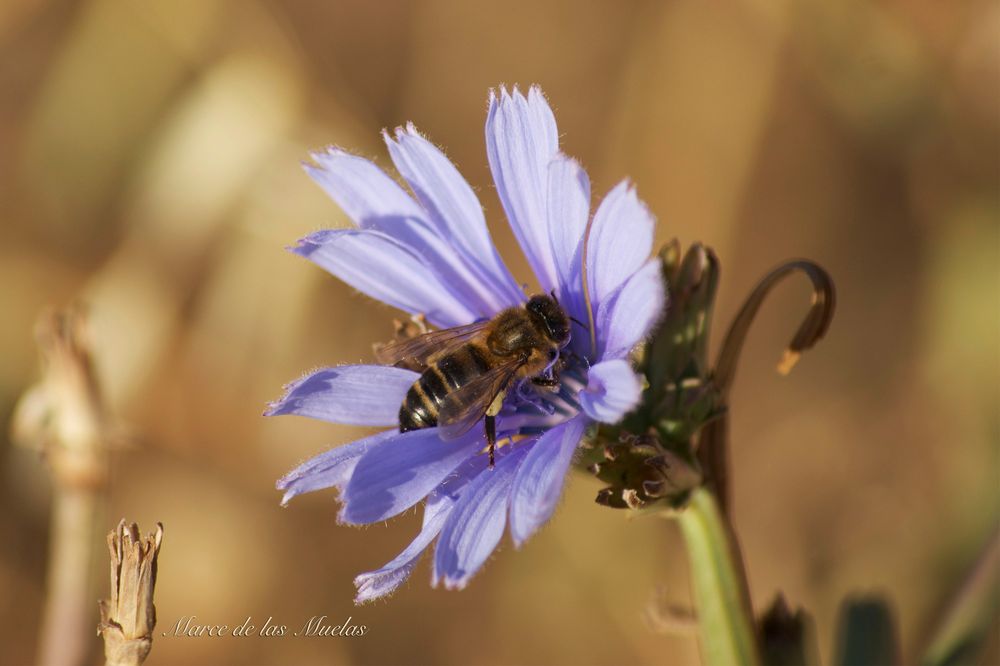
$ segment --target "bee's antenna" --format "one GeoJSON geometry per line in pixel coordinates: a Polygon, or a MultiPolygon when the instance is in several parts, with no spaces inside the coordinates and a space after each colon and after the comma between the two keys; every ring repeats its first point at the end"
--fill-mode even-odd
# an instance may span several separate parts
{"type": "Polygon", "coordinates": [[[576,317],[569,316],[569,319],[586,330],[588,329],[587,325],[575,318],[576,317]]]}

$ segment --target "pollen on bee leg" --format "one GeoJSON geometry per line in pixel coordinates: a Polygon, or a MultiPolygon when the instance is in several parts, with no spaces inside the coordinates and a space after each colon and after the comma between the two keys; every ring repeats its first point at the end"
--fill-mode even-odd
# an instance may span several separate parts
{"type": "Polygon", "coordinates": [[[403,341],[428,333],[428,328],[425,315],[421,313],[410,316],[409,320],[404,321],[399,319],[393,319],[394,336],[396,341],[403,341]]]}
{"type": "MultiPolygon", "coordinates": [[[[527,437],[524,435],[515,434],[501,437],[496,439],[494,449],[497,450],[501,449],[506,446],[511,445],[527,437]]],[[[489,452],[489,446],[488,444],[479,450],[479,454],[485,454],[489,452]]]]}
{"type": "Polygon", "coordinates": [[[493,469],[495,465],[495,449],[497,448],[496,435],[496,417],[502,409],[504,399],[506,391],[501,390],[494,398],[486,412],[485,419],[485,428],[489,454],[489,468],[493,469]]]}
{"type": "MultiPolygon", "coordinates": [[[[429,329],[427,324],[425,315],[421,313],[413,315],[406,321],[395,318],[392,320],[393,330],[393,339],[389,342],[376,342],[372,344],[373,352],[378,359],[383,349],[392,344],[406,341],[427,333],[429,329]]],[[[419,368],[413,367],[414,371],[419,368]]]]}

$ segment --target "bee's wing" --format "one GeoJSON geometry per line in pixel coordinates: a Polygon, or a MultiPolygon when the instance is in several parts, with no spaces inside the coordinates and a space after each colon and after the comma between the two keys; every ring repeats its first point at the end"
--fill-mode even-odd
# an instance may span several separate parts
{"type": "Polygon", "coordinates": [[[517,371],[524,363],[522,358],[514,358],[495,367],[446,396],[440,408],[438,416],[439,433],[442,439],[449,440],[457,438],[464,434],[483,418],[496,396],[507,388],[517,371]]]}
{"type": "Polygon", "coordinates": [[[486,321],[425,333],[412,338],[388,343],[376,351],[376,358],[381,364],[391,365],[404,362],[425,365],[432,356],[444,354],[463,344],[486,327],[490,322],[486,321]]]}

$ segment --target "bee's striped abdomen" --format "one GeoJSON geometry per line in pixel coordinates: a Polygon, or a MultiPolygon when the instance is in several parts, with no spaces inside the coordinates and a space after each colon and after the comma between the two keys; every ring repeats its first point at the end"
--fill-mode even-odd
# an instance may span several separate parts
{"type": "Polygon", "coordinates": [[[401,432],[437,426],[439,409],[448,393],[457,390],[476,377],[488,371],[490,367],[485,353],[473,344],[467,344],[430,365],[408,391],[399,412],[399,423],[401,432]]]}

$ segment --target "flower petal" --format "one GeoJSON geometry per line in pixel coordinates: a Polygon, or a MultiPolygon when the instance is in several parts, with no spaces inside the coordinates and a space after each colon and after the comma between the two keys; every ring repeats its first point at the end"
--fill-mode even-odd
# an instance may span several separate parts
{"type": "Polygon", "coordinates": [[[583,237],[589,217],[590,183],[587,174],[575,160],[560,154],[548,165],[547,227],[556,273],[560,287],[559,300],[570,315],[582,321],[587,321],[589,317],[584,311],[583,291],[581,278],[583,237]]]}
{"type": "Polygon", "coordinates": [[[383,135],[397,170],[406,180],[441,236],[449,240],[480,279],[482,296],[489,301],[495,311],[517,304],[523,300],[522,292],[501,259],[491,239],[480,202],[470,186],[443,152],[418,133],[411,122],[405,129],[397,128],[395,141],[385,131],[383,135]]]}
{"type": "Polygon", "coordinates": [[[333,147],[310,155],[318,166],[304,165],[305,170],[327,193],[360,228],[378,228],[387,219],[423,219],[424,213],[418,204],[390,177],[381,169],[369,160],[346,152],[333,147]]]}
{"type": "MultiPolygon", "coordinates": [[[[467,487],[452,510],[436,545],[432,586],[442,581],[447,589],[461,589],[478,570],[497,546],[504,531],[511,487],[516,471],[530,446],[522,446],[498,458],[495,468],[482,471],[467,487]]],[[[504,447],[497,454],[503,453],[504,447]]]]}
{"type": "Polygon", "coordinates": [[[520,547],[538,528],[550,518],[559,500],[570,463],[582,436],[586,421],[581,417],[576,417],[551,429],[542,435],[526,456],[516,474],[511,495],[510,516],[511,535],[516,546],[520,547]]]}
{"type": "Polygon", "coordinates": [[[343,490],[362,455],[372,446],[400,434],[393,429],[331,449],[306,461],[280,479],[276,484],[276,489],[285,491],[281,503],[284,507],[294,497],[300,494],[333,487],[343,490]]]}
{"type": "Polygon", "coordinates": [[[474,429],[459,439],[444,442],[439,438],[437,427],[405,432],[371,447],[359,462],[342,496],[344,506],[339,517],[342,522],[353,524],[366,524],[387,519],[411,507],[426,496],[465,461],[477,453],[484,445],[484,437],[481,429],[474,429]]]}
{"type": "Polygon", "coordinates": [[[401,368],[373,365],[346,365],[333,368],[320,369],[288,385],[284,396],[270,405],[265,415],[270,416],[292,414],[310,417],[336,423],[373,426],[388,426],[398,424],[399,409],[408,390],[419,377],[418,373],[401,368]]]}
{"type": "Polygon", "coordinates": [[[579,393],[578,400],[585,413],[593,419],[603,423],[617,423],[640,402],[643,384],[628,362],[621,359],[600,362],[588,370],[588,385],[579,393]]]}
{"type": "Polygon", "coordinates": [[[430,521],[426,521],[415,539],[395,558],[377,570],[360,574],[353,579],[357,590],[354,603],[361,604],[392,593],[400,585],[411,575],[424,551],[438,535],[445,523],[450,512],[442,512],[434,515],[430,521]]]}
{"type": "Polygon", "coordinates": [[[457,500],[461,491],[474,474],[478,473],[485,464],[479,460],[470,460],[454,475],[447,479],[429,495],[424,511],[423,524],[420,533],[398,556],[378,570],[358,575],[354,581],[358,589],[355,602],[359,604],[390,594],[409,577],[424,551],[441,531],[457,500]],[[479,463],[474,466],[468,463],[479,463]]]}
{"type": "Polygon", "coordinates": [[[307,258],[366,295],[413,314],[424,314],[431,323],[443,327],[451,327],[470,323],[480,316],[466,305],[468,300],[455,293],[449,284],[442,280],[426,261],[400,242],[383,233],[375,231],[346,229],[318,231],[302,239],[292,251],[307,258]]]}
{"type": "Polygon", "coordinates": [[[650,260],[638,271],[632,275],[619,291],[601,303],[597,316],[601,359],[624,358],[644,338],[648,335],[664,313],[667,303],[667,296],[660,261],[654,258],[650,260]]]}
{"type": "Polygon", "coordinates": [[[386,234],[424,260],[441,278],[453,294],[481,317],[490,316],[499,309],[496,295],[488,289],[491,281],[485,281],[477,269],[478,261],[458,256],[449,240],[449,235],[438,229],[429,221],[427,212],[389,176],[370,161],[335,148],[311,155],[318,166],[305,165],[306,171],[341,207],[359,228],[386,234]]]}
{"type": "Polygon", "coordinates": [[[634,189],[626,180],[613,188],[603,200],[596,211],[587,245],[587,267],[590,296],[595,309],[630,277],[649,257],[652,249],[655,219],[644,204],[639,200],[634,189]]]}
{"type": "Polygon", "coordinates": [[[558,152],[558,132],[553,114],[539,88],[532,86],[526,99],[515,87],[512,95],[501,87],[499,100],[491,89],[486,127],[487,154],[498,193],[515,235],[545,292],[557,286],[557,276],[547,231],[547,213],[546,206],[548,165],[558,152]]]}

